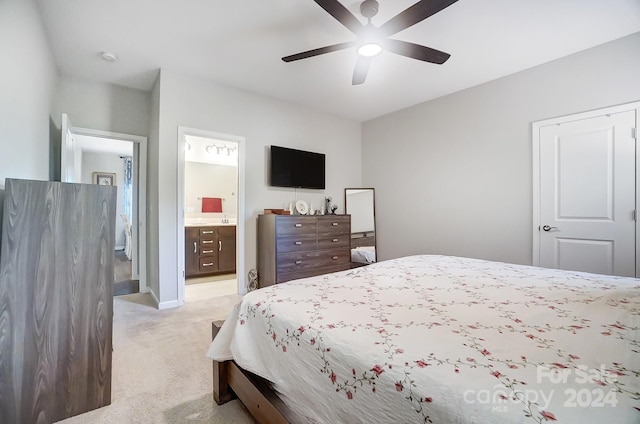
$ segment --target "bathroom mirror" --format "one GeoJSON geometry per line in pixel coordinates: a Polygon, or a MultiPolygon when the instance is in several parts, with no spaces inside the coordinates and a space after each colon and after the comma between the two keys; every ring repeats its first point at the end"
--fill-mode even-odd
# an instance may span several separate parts
{"type": "Polygon", "coordinates": [[[351,263],[366,264],[376,262],[376,239],[375,216],[375,193],[373,188],[345,188],[345,213],[351,215],[351,263]]]}

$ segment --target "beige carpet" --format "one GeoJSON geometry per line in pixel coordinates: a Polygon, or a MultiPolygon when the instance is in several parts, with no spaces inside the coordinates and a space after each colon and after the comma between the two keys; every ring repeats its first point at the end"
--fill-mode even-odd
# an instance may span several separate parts
{"type": "Polygon", "coordinates": [[[226,318],[227,313],[241,297],[234,295],[189,302],[179,308],[161,311],[152,307],[149,296],[145,294],[133,294],[114,298],[113,364],[112,383],[112,404],[108,406],[59,422],[66,424],[121,424],[136,423],[145,424],[180,423],[199,424],[254,423],[245,408],[236,400],[221,406],[214,405],[212,394],[212,364],[205,354],[211,338],[211,322],[226,318]]]}

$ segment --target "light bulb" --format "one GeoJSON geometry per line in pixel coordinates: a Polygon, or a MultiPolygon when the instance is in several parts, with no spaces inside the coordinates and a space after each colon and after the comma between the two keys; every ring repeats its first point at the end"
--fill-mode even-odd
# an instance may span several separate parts
{"type": "Polygon", "coordinates": [[[368,43],[364,44],[358,48],[357,52],[360,56],[367,57],[373,57],[381,53],[382,52],[382,48],[379,44],[375,43],[368,43]]]}

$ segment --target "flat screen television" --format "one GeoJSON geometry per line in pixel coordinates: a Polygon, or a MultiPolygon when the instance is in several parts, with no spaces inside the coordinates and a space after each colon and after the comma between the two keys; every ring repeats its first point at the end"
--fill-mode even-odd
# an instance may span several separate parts
{"type": "Polygon", "coordinates": [[[312,189],[325,189],[325,154],[299,150],[277,146],[271,146],[270,151],[270,185],[280,187],[290,187],[312,189]]]}

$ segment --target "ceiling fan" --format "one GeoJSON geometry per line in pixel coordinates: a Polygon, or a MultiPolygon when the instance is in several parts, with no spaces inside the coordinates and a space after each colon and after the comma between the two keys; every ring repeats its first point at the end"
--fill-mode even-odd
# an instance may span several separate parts
{"type": "Polygon", "coordinates": [[[377,0],[366,0],[361,3],[360,10],[363,16],[369,20],[365,26],[344,6],[337,0],[313,0],[321,7],[343,25],[357,36],[357,41],[346,42],[318,48],[281,58],[285,62],[291,62],[357,46],[358,56],[353,75],[352,84],[357,85],[362,84],[365,80],[373,58],[385,50],[407,57],[436,64],[442,64],[448,60],[450,54],[424,46],[404,41],[387,38],[414,25],[446,8],[458,0],[423,0],[419,1],[378,27],[374,26],[371,22],[371,18],[377,14],[379,4],[377,0]]]}

